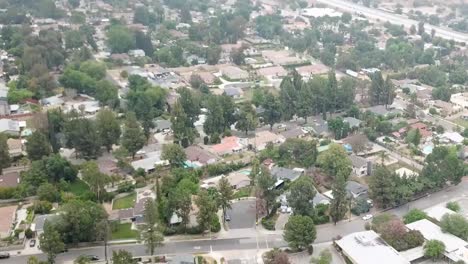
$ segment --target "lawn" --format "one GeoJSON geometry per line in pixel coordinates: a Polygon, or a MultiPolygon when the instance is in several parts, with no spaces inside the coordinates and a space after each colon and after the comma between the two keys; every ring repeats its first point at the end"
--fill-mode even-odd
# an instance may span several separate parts
{"type": "Polygon", "coordinates": [[[246,186],[241,188],[234,193],[233,198],[236,199],[242,198],[245,197],[249,197],[252,191],[252,187],[250,186],[246,186]]]}
{"type": "Polygon", "coordinates": [[[459,119],[453,120],[453,123],[457,123],[456,124],[465,128],[468,128],[468,121],[461,118],[457,118],[459,119]]]}
{"type": "Polygon", "coordinates": [[[69,188],[69,192],[70,192],[77,196],[80,196],[89,191],[89,186],[83,181],[79,179],[76,179],[74,182],[70,183],[69,188]]]}
{"type": "Polygon", "coordinates": [[[112,208],[114,210],[122,209],[133,208],[135,204],[136,198],[136,194],[137,193],[133,192],[132,193],[128,195],[114,200],[112,208]]]}
{"type": "Polygon", "coordinates": [[[137,239],[139,234],[138,231],[134,230],[131,229],[131,223],[122,223],[124,224],[119,224],[117,225],[115,230],[112,231],[111,238],[112,240],[127,239],[137,239]]]}

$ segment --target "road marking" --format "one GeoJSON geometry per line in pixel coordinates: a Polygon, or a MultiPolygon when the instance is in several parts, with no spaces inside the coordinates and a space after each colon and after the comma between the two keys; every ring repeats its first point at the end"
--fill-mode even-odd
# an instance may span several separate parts
{"type": "Polygon", "coordinates": [[[194,249],[198,250],[202,248],[200,246],[196,246],[195,245],[194,249]]]}

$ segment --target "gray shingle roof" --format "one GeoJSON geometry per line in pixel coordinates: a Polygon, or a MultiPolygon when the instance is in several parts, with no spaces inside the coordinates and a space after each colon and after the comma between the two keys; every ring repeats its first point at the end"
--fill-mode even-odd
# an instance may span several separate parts
{"type": "Polygon", "coordinates": [[[288,180],[293,181],[295,180],[301,176],[302,172],[293,170],[291,169],[280,167],[276,167],[276,166],[271,169],[271,174],[278,179],[290,179],[288,180]]]}

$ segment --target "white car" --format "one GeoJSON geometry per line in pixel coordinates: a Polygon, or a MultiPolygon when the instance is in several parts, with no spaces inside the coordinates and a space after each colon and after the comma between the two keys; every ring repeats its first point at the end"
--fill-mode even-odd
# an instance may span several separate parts
{"type": "Polygon", "coordinates": [[[372,219],[373,217],[373,215],[372,214],[368,214],[362,217],[362,219],[366,221],[372,219]]]}

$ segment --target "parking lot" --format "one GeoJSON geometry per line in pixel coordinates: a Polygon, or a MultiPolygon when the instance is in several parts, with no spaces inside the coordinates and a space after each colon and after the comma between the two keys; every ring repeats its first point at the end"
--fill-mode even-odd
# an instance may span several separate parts
{"type": "Polygon", "coordinates": [[[232,209],[228,210],[228,214],[231,219],[228,224],[230,229],[238,229],[253,228],[255,225],[255,214],[256,216],[255,207],[255,200],[242,200],[232,204],[232,209]]]}

